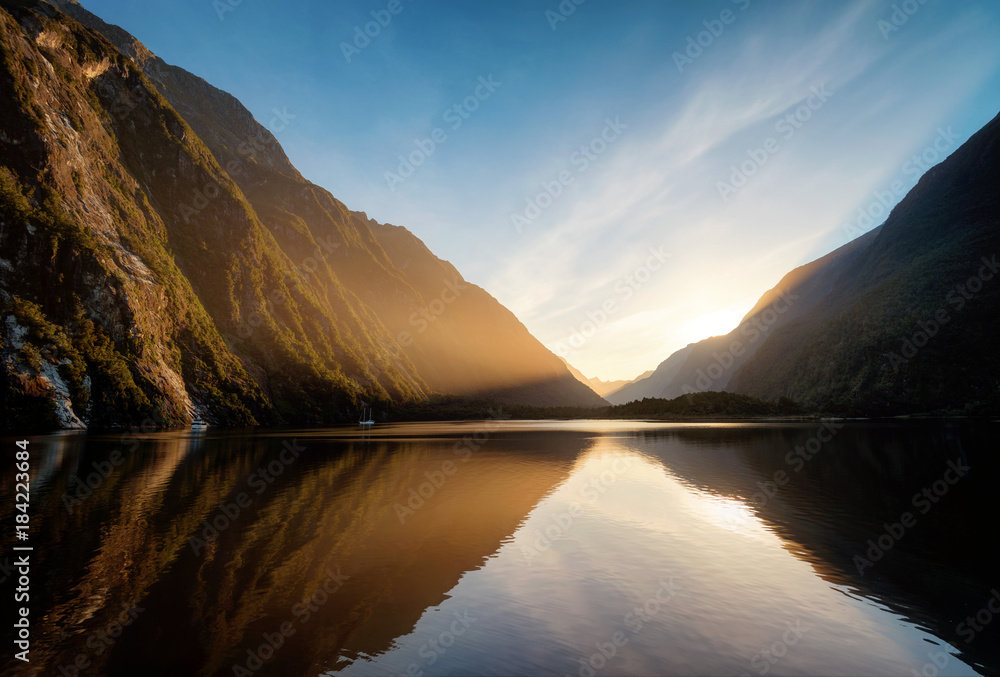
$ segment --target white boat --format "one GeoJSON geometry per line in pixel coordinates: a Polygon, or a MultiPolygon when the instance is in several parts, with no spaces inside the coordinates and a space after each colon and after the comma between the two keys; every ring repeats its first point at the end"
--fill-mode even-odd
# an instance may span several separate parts
{"type": "Polygon", "coordinates": [[[209,424],[199,417],[196,417],[191,424],[191,430],[206,430],[209,426],[209,424]]]}
{"type": "Polygon", "coordinates": [[[365,413],[366,407],[363,403],[363,408],[361,417],[359,421],[359,425],[363,428],[369,428],[374,425],[374,421],[372,419],[372,413],[369,409],[367,415],[365,413]]]}

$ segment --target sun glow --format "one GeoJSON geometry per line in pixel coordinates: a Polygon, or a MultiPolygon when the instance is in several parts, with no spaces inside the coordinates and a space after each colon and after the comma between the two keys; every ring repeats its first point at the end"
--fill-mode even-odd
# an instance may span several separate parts
{"type": "Polygon", "coordinates": [[[744,304],[740,303],[695,318],[685,324],[679,333],[692,343],[714,336],[725,335],[737,327],[748,309],[744,304]]]}
{"type": "Polygon", "coordinates": [[[700,502],[698,515],[718,528],[746,535],[759,535],[759,532],[766,531],[749,507],[738,500],[716,496],[706,497],[700,502]]]}

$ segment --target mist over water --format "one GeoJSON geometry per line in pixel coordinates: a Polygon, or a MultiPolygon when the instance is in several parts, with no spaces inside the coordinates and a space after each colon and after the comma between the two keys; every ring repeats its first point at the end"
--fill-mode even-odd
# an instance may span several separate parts
{"type": "Polygon", "coordinates": [[[491,421],[383,426],[364,437],[349,429],[154,434],[132,437],[69,434],[32,438],[33,644],[30,665],[4,666],[4,674],[216,675],[797,674],[1000,674],[1000,623],[982,623],[998,579],[992,490],[999,425],[956,421],[836,423],[808,423],[686,424],[491,421]]]}

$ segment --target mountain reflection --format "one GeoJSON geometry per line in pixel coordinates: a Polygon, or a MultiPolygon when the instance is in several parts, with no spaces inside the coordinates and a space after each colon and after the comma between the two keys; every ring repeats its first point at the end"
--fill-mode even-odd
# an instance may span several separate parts
{"type": "Polygon", "coordinates": [[[36,563],[53,581],[38,609],[45,609],[36,622],[37,635],[50,640],[33,648],[31,665],[24,674],[58,674],[59,665],[70,666],[81,652],[89,658],[91,674],[186,674],[197,664],[201,674],[234,674],[232,669],[285,621],[293,621],[296,632],[281,649],[282,674],[306,674],[342,652],[377,653],[413,626],[425,608],[440,602],[463,574],[478,567],[546,493],[567,476],[574,457],[591,441],[586,436],[561,434],[532,439],[490,439],[470,455],[456,453],[457,440],[341,442],[328,439],[297,439],[303,451],[291,465],[273,466],[290,437],[220,437],[203,440],[204,451],[190,451],[197,441],[176,434],[150,438],[68,516],[61,499],[70,477],[106,460],[119,445],[115,438],[75,438],[47,455],[61,459],[43,494],[39,486],[35,505],[45,516],[36,563]],[[108,650],[88,648],[87,641],[134,602],[143,610],[108,650]],[[235,504],[241,492],[252,501],[197,556],[188,539],[205,537],[206,525],[235,504]],[[292,607],[322,587],[331,571],[348,581],[303,623],[292,607]],[[397,506],[417,505],[410,492],[435,488],[419,508],[401,517],[397,506]],[[254,473],[269,466],[282,469],[271,483],[250,482],[254,473]],[[446,477],[441,470],[444,463],[453,463],[456,471],[446,477]],[[151,655],[149,647],[170,647],[151,655]]]}
{"type": "Polygon", "coordinates": [[[1000,628],[988,625],[972,643],[957,628],[966,617],[975,615],[997,588],[1000,558],[994,545],[995,488],[993,482],[1000,469],[989,424],[953,424],[934,421],[908,424],[856,423],[842,429],[807,461],[789,463],[789,453],[803,447],[820,427],[784,426],[717,428],[695,428],[647,433],[642,448],[693,489],[719,495],[738,507],[727,516],[730,527],[740,520],[732,515],[751,513],[784,541],[786,550],[812,565],[818,576],[849,593],[869,598],[931,632],[986,674],[1000,674],[1000,628]],[[967,476],[934,503],[913,498],[942,479],[951,462],[970,468],[967,476]],[[898,523],[904,511],[912,514],[917,523],[885,551],[875,550],[878,560],[868,560],[871,542],[886,534],[885,525],[898,523]],[[776,483],[776,472],[788,475],[784,485],[776,483]],[[858,556],[871,563],[860,574],[858,556]]]}
{"type": "MultiPolygon", "coordinates": [[[[753,651],[794,616],[824,628],[774,672],[820,672],[834,665],[889,674],[923,659],[921,640],[962,659],[943,672],[997,674],[997,628],[988,627],[970,643],[957,634],[956,625],[982,607],[996,583],[997,560],[990,547],[991,479],[997,471],[989,426],[928,424],[850,424],[803,464],[790,463],[786,455],[815,435],[817,425],[512,424],[486,432],[475,424],[399,426],[361,441],[341,431],[146,435],[136,442],[113,436],[56,435],[33,442],[37,468],[33,492],[33,643],[30,665],[6,665],[5,674],[80,675],[401,674],[414,665],[424,674],[553,672],[577,674],[595,648],[623,626],[625,613],[675,578],[679,591],[601,674],[745,672],[753,651]],[[907,509],[917,515],[918,523],[860,576],[855,560],[907,509]],[[972,470],[924,515],[912,506],[912,495],[941,478],[952,459],[972,470]],[[478,620],[461,642],[435,665],[425,647],[471,609],[478,620]],[[858,641],[851,626],[870,627],[870,638],[846,657],[840,646],[858,641]],[[927,635],[898,632],[886,611],[927,635]]],[[[0,519],[12,520],[10,504],[0,507],[0,519]]]]}

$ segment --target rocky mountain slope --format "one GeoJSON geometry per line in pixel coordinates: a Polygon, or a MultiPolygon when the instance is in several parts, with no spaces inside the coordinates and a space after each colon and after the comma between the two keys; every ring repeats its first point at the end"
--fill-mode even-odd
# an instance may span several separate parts
{"type": "Polygon", "coordinates": [[[274,138],[236,99],[181,69],[168,66],[121,29],[108,25],[72,1],[0,3],[0,317],[0,392],[4,426],[121,426],[143,422],[178,423],[200,414],[221,424],[350,420],[361,400],[414,401],[434,393],[490,395],[504,401],[533,404],[600,405],[603,401],[582,385],[501,305],[419,244],[352,211],[297,173],[274,138]]]}

